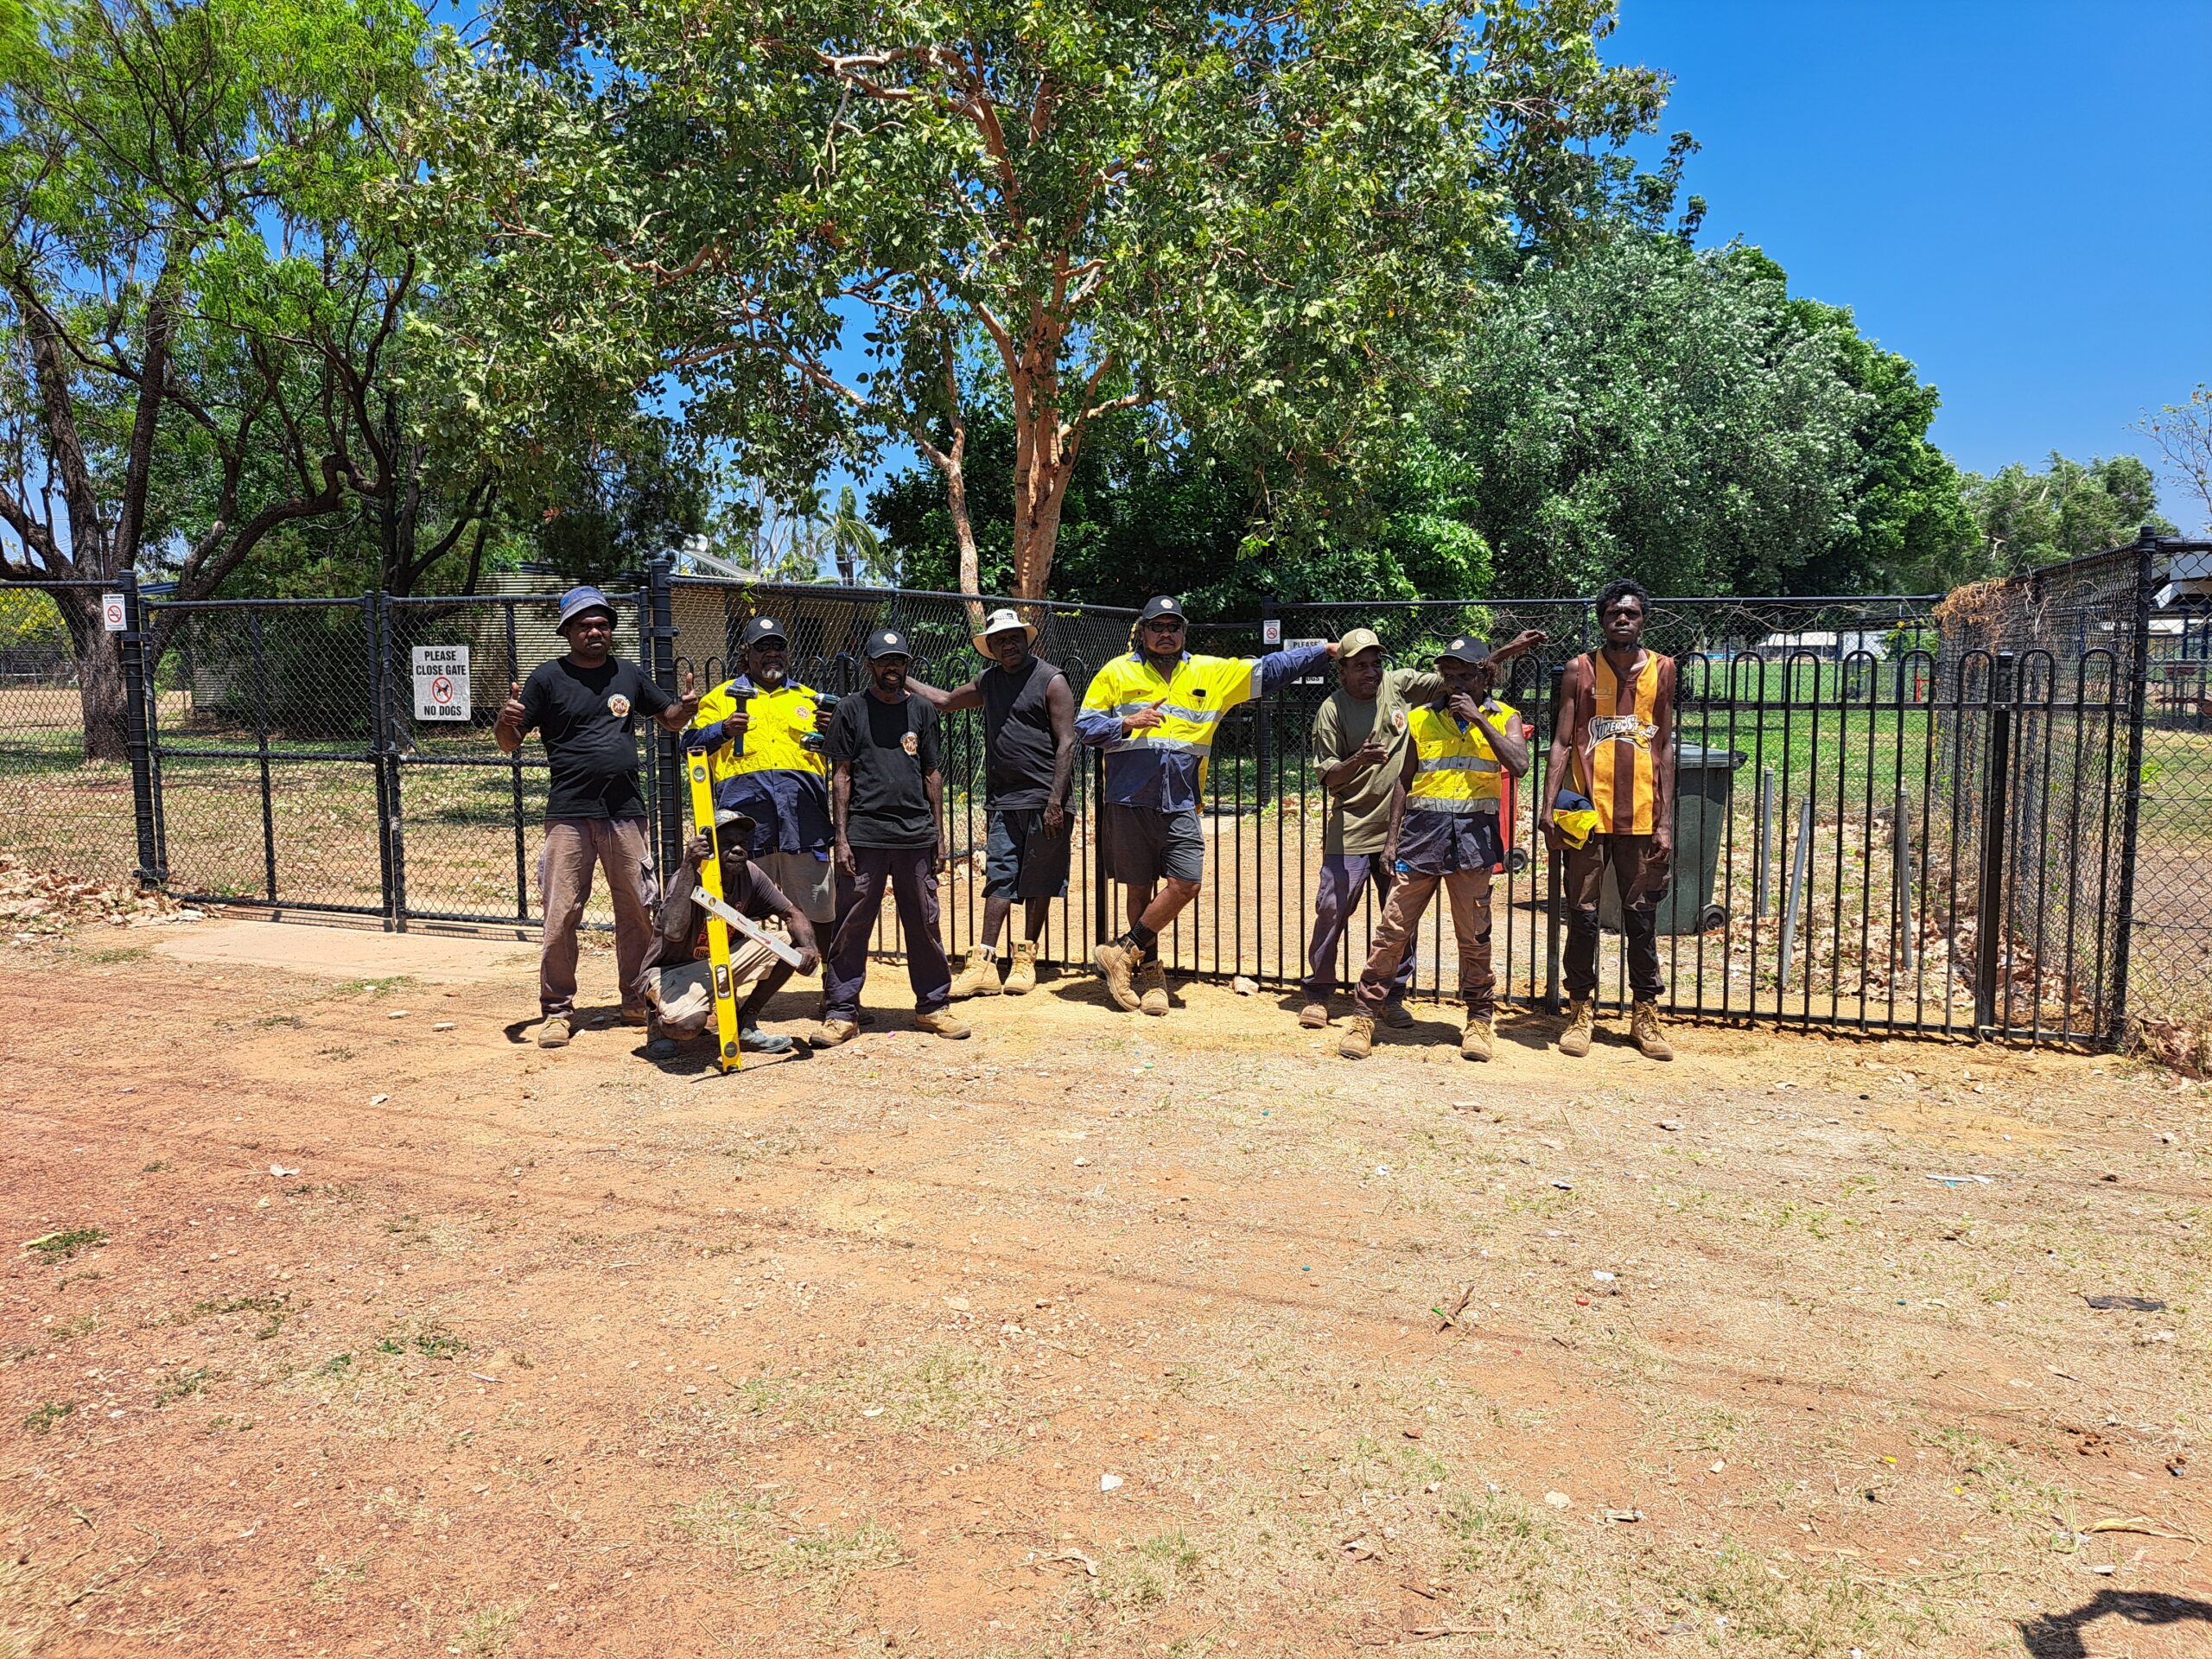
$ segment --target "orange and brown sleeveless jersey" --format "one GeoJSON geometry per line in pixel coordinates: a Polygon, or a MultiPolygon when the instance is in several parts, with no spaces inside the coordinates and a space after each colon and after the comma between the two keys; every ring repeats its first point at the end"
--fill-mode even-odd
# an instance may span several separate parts
{"type": "Polygon", "coordinates": [[[1584,673],[1567,693],[1577,704],[1577,739],[1572,757],[1576,785],[1592,801],[1600,834],[1648,835],[1655,829],[1656,791],[1656,710],[1672,703],[1676,665],[1671,658],[1648,652],[1641,665],[1626,677],[1618,677],[1602,652],[1592,652],[1580,660],[1584,673]]]}

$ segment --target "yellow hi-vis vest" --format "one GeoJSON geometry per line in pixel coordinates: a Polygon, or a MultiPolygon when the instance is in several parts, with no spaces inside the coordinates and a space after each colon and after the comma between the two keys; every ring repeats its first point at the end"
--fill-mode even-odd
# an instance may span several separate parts
{"type": "Polygon", "coordinates": [[[1105,744],[1107,755],[1145,752],[1194,753],[1198,759],[1201,787],[1217,723],[1229,710],[1251,698],[1258,670],[1255,660],[1185,655],[1165,679],[1139,652],[1109,660],[1093,678],[1084,699],[1083,712],[1124,716],[1159,703],[1165,720],[1158,727],[1128,733],[1105,744]]]}
{"type": "MultiPolygon", "coordinates": [[[[733,739],[713,751],[709,757],[710,777],[715,781],[762,771],[804,771],[826,780],[830,769],[824,753],[801,747],[800,738],[817,729],[816,693],[804,686],[789,683],[773,692],[753,691],[743,704],[749,722],[741,741],[733,739]]],[[[702,698],[694,725],[702,727],[731,718],[740,708],[732,681],[719,685],[702,698]]]]}
{"type": "MultiPolygon", "coordinates": [[[[1408,732],[1414,750],[1416,772],[1408,791],[1408,808],[1447,813],[1498,812],[1502,796],[1503,766],[1479,728],[1471,725],[1463,731],[1449,710],[1423,705],[1408,712],[1408,732]]],[[[1484,702],[1481,712],[1495,728],[1521,719],[1520,711],[1493,697],[1484,702]]]]}

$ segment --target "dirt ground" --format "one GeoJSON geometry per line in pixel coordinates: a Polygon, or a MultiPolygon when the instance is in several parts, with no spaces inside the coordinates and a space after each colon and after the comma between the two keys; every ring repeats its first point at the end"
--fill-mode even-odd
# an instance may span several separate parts
{"type": "MultiPolygon", "coordinates": [[[[723,1077],[649,1063],[637,1032],[605,1026],[556,1054],[524,1045],[531,950],[243,923],[0,948],[0,1654],[1251,1654],[2198,1656],[2212,1649],[2212,1529],[2204,1090],[2110,1058],[1683,1028],[1671,1067],[1609,1041],[1582,1063],[1548,1052],[1549,1021],[1510,1018],[1499,1062],[1461,1063],[1444,1008],[1354,1065],[1272,998],[1192,986],[1165,1021],[1111,1012],[1084,978],[978,1007],[964,1045],[912,1033],[896,965],[871,976],[877,1024],[848,1048],[723,1077]]],[[[812,995],[792,993],[774,1023],[800,1029],[812,995]]]]}

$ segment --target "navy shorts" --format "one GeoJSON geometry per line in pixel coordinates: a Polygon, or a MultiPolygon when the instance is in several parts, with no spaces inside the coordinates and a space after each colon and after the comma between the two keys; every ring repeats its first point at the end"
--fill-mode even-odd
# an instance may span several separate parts
{"type": "Polygon", "coordinates": [[[1109,803],[1102,807],[1101,848],[1110,880],[1139,887],[1154,887],[1162,878],[1196,884],[1203,880],[1205,842],[1196,810],[1171,811],[1109,803]]]}
{"type": "Polygon", "coordinates": [[[1070,821],[1065,820],[1058,834],[1050,834],[1043,828],[1043,809],[992,809],[988,814],[984,894],[988,898],[1039,899],[1065,897],[1070,868],[1071,842],[1070,821]]]}

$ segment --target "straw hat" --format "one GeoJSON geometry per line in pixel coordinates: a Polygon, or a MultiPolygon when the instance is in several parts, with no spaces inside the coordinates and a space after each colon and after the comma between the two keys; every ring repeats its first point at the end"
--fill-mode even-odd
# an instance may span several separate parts
{"type": "Polygon", "coordinates": [[[988,646],[988,640],[994,634],[1019,629],[1024,632],[1033,646],[1039,632],[1033,624],[1027,623],[1012,607],[1003,607],[989,613],[981,632],[973,636],[973,643],[981,654],[995,660],[996,655],[988,646]]]}

